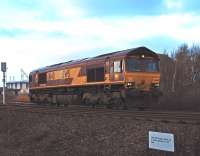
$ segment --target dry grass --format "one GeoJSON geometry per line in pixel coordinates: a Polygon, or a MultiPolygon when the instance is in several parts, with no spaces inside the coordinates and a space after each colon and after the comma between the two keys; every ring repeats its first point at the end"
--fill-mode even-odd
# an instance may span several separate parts
{"type": "Polygon", "coordinates": [[[156,121],[137,120],[131,117],[123,117],[100,115],[79,115],[81,114],[73,115],[50,115],[5,111],[0,111],[0,155],[5,156],[51,156],[55,155],[58,156],[104,156],[147,156],[153,156],[168,155],[179,156],[200,155],[200,125],[192,125],[173,123],[163,123],[156,121]],[[156,131],[173,133],[175,136],[175,153],[165,153],[161,151],[152,150],[148,149],[148,131],[156,131]]]}

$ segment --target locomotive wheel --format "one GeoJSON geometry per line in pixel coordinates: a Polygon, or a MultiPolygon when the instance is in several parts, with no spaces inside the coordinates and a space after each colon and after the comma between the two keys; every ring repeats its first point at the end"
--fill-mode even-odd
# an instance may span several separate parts
{"type": "Polygon", "coordinates": [[[51,101],[50,105],[55,106],[57,102],[56,95],[52,95],[51,100],[51,101]]]}
{"type": "Polygon", "coordinates": [[[80,104],[88,106],[90,105],[90,101],[91,95],[90,93],[84,93],[82,97],[82,101],[81,99],[82,103],[80,104]]]}
{"type": "Polygon", "coordinates": [[[110,105],[112,109],[122,109],[123,105],[122,99],[120,93],[121,92],[113,92],[111,95],[110,102],[109,106],[110,105]]]}
{"type": "Polygon", "coordinates": [[[100,102],[98,101],[100,101],[100,97],[99,94],[89,93],[84,93],[81,102],[82,100],[83,105],[90,106],[94,107],[92,108],[96,107],[96,104],[97,106],[100,102]]]}
{"type": "Polygon", "coordinates": [[[70,102],[69,95],[65,95],[65,98],[64,107],[68,107],[70,104],[70,102]]]}

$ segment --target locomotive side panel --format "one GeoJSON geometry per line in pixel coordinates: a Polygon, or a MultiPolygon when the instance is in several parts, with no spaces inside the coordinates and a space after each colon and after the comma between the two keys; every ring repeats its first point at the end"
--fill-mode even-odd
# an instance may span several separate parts
{"type": "Polygon", "coordinates": [[[30,74],[30,96],[35,98],[35,99],[39,98],[38,102],[39,101],[43,101],[56,102],[60,101],[63,103],[67,101],[72,101],[72,99],[76,99],[80,98],[82,102],[87,104],[96,103],[104,103],[108,104],[113,103],[121,104],[129,101],[132,105],[136,95],[143,99],[146,97],[151,98],[152,95],[158,93],[157,89],[159,88],[160,78],[159,68],[157,68],[158,62],[157,54],[146,48],[137,48],[139,49],[127,50],[118,52],[110,54],[107,54],[89,59],[81,62],[65,63],[60,65],[51,66],[35,71],[30,74]]]}

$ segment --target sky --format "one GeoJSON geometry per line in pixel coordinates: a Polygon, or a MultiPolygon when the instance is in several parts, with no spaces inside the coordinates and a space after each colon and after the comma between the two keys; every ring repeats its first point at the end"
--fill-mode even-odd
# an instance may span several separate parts
{"type": "MultiPolygon", "coordinates": [[[[18,0],[0,0],[0,62],[7,62],[8,69],[7,72],[7,81],[10,81],[10,76],[16,80],[20,80],[20,71],[21,67],[28,75],[30,71],[44,66],[81,58],[90,57],[101,54],[141,46],[145,46],[157,52],[161,53],[165,50],[172,51],[183,43],[191,44],[199,44],[200,26],[200,3],[196,0],[106,0],[18,0]]],[[[2,80],[2,72],[0,78],[2,80]]]]}

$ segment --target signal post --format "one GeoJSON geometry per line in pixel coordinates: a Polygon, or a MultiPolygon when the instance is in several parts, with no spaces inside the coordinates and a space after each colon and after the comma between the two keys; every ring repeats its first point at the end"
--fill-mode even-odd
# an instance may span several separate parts
{"type": "Polygon", "coordinates": [[[7,69],[6,66],[6,62],[1,62],[1,70],[3,73],[3,104],[5,104],[5,86],[6,80],[5,76],[6,70],[7,69]]]}

